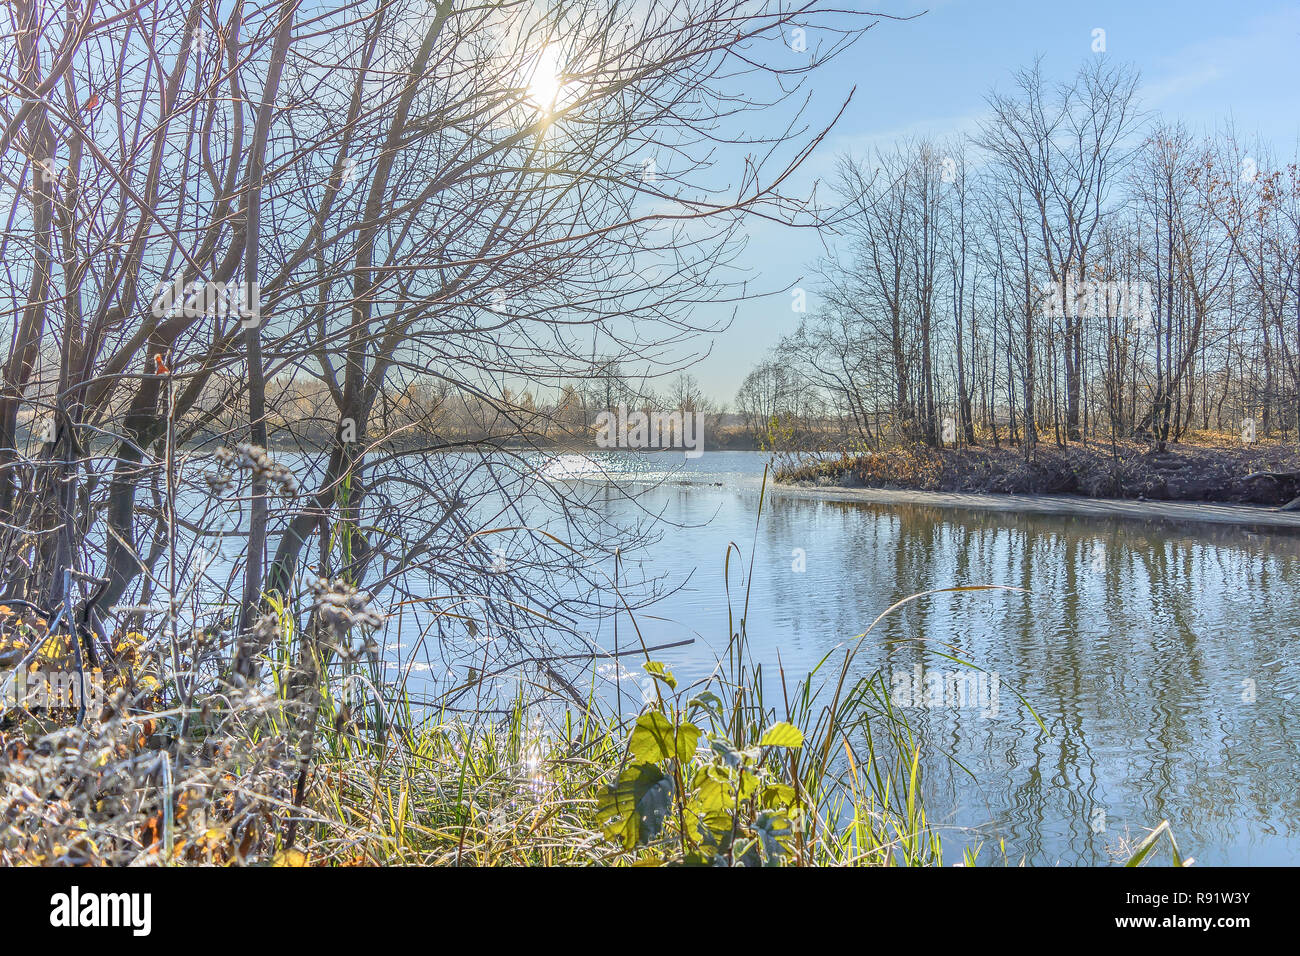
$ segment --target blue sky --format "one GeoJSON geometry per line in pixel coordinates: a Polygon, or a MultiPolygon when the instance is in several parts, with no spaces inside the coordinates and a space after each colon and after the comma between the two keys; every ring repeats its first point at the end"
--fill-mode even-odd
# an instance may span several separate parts
{"type": "MultiPolygon", "coordinates": [[[[1243,140],[1259,135],[1280,158],[1294,158],[1300,138],[1300,5],[1293,2],[1169,2],[1150,3],[980,2],[961,0],[915,2],[872,2],[858,7],[900,16],[926,12],[911,22],[882,21],[847,54],[813,77],[814,119],[826,119],[854,86],[858,87],[847,113],[804,170],[803,185],[828,174],[836,154],[849,149],[858,154],[906,136],[947,137],[974,130],[984,112],[984,96],[992,87],[1009,88],[1011,70],[1042,54],[1047,78],[1066,79],[1092,53],[1093,29],[1104,28],[1107,56],[1135,65],[1141,73],[1141,107],[1202,133],[1231,119],[1243,140]]],[[[797,325],[788,294],[742,303],[731,329],[713,339],[713,353],[692,369],[710,395],[730,403],[743,378],[771,345],[797,325]]],[[[816,234],[765,222],[752,224],[744,260],[764,289],[798,283],[822,249],[816,234]]],[[[808,308],[815,311],[818,299],[810,287],[808,308]]]]}

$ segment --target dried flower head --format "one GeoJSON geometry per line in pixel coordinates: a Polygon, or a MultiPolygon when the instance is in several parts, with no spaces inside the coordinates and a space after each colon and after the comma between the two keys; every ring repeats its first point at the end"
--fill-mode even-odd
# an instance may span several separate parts
{"type": "Polygon", "coordinates": [[[371,595],[367,592],[358,590],[343,579],[330,580],[319,576],[310,586],[313,596],[313,607],[321,622],[332,631],[336,639],[342,638],[354,628],[371,629],[382,625],[385,616],[370,608],[371,595]]]}
{"type": "Polygon", "coordinates": [[[229,490],[233,483],[231,472],[235,469],[246,470],[276,486],[280,494],[289,497],[295,495],[298,489],[297,479],[288,467],[273,460],[265,449],[249,443],[240,443],[233,450],[223,445],[213,454],[220,470],[205,477],[216,495],[229,490]]]}

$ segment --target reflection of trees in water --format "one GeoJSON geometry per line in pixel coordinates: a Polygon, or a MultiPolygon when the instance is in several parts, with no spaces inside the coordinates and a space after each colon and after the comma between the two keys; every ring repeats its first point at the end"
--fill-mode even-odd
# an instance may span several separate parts
{"type": "MultiPolygon", "coordinates": [[[[1002,676],[1001,717],[985,721],[975,710],[911,710],[908,714],[930,745],[925,767],[930,812],[936,821],[988,826],[986,848],[1005,835],[1011,860],[1106,862],[1119,841],[1169,817],[1185,851],[1213,863],[1217,848],[1300,830],[1300,783],[1290,697],[1300,690],[1300,676],[1284,645],[1298,624],[1292,602],[1269,598],[1294,591],[1300,542],[1284,535],[1263,536],[1218,526],[1190,529],[1051,516],[1024,517],[908,506],[887,509],[823,501],[787,505],[765,532],[774,543],[794,535],[823,542],[835,542],[842,566],[835,592],[816,602],[819,615],[806,628],[839,639],[861,632],[881,610],[917,590],[988,582],[1025,588],[1024,595],[993,592],[935,596],[910,604],[878,627],[860,669],[953,668],[940,654],[954,653],[1002,676]],[[1048,728],[1045,736],[1007,685],[1026,695],[1048,728]],[[1256,681],[1256,702],[1243,701],[1244,679],[1256,681]],[[1104,831],[1092,832],[1096,809],[1105,811],[1104,831]],[[945,756],[950,753],[975,775],[974,780],[945,756]]],[[[795,601],[799,581],[776,575],[776,602],[795,601]]]]}

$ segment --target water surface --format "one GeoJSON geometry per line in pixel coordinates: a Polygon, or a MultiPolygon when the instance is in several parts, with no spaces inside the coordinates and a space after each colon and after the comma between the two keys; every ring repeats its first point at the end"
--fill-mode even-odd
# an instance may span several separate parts
{"type": "MultiPolygon", "coordinates": [[[[923,739],[925,792],[931,821],[942,826],[945,858],[956,860],[965,846],[982,845],[982,861],[1041,864],[1107,864],[1167,817],[1184,852],[1205,864],[1300,864],[1300,761],[1297,750],[1300,536],[1287,531],[1256,532],[1225,525],[1185,524],[841,501],[771,490],[757,519],[765,455],[753,452],[711,452],[691,461],[679,453],[512,455],[510,497],[523,506],[491,520],[498,524],[526,523],[561,537],[572,532],[545,492],[559,488],[584,506],[587,522],[641,531],[645,545],[619,555],[618,580],[634,593],[638,583],[657,582],[665,597],[636,615],[647,643],[694,642],[656,653],[685,685],[706,678],[727,646],[729,630],[725,564],[729,552],[733,613],[739,617],[752,559],[747,632],[752,652],[770,679],[779,663],[795,678],[842,649],[894,603],[923,591],[969,585],[998,585],[1018,589],[935,595],[911,602],[885,619],[864,642],[853,677],[880,673],[903,693],[907,716],[923,739]],[[906,698],[919,667],[922,684],[958,669],[944,654],[955,654],[998,677],[997,700],[989,683],[956,700],[906,698]],[[1017,693],[1027,699],[1046,726],[1041,728],[1017,693]]],[[[431,699],[465,681],[466,662],[454,659],[445,615],[420,613],[419,594],[401,603],[384,634],[386,659],[416,693],[431,699]]],[[[642,706],[645,676],[628,657],[621,668],[606,660],[593,668],[610,700],[620,691],[625,714],[642,706]]],[[[577,619],[570,646],[616,647],[613,621],[577,619]]],[[[596,536],[575,546],[590,570],[613,575],[615,559],[596,536]]],[[[451,457],[436,464],[452,478],[472,473],[473,464],[451,457]]],[[[435,507],[418,495],[385,505],[402,513],[435,507]]],[[[604,588],[575,584],[572,596],[602,603],[604,588]]],[[[481,631],[460,636],[462,650],[498,639],[481,631]]],[[[429,583],[429,606],[447,611],[446,592],[429,583]]],[[[625,613],[618,620],[622,650],[634,645],[625,613]]],[[[528,536],[502,537],[512,562],[528,536]]],[[[309,488],[315,464],[304,459],[294,466],[309,488]]],[[[460,595],[453,610],[472,614],[476,597],[460,595]]]]}
{"type": "MultiPolygon", "coordinates": [[[[754,557],[748,628],[753,654],[774,673],[778,655],[788,674],[803,674],[896,602],[921,591],[973,584],[1005,585],[1023,590],[936,595],[909,604],[880,623],[865,644],[858,668],[907,683],[907,675],[957,670],[943,655],[954,651],[1000,679],[996,713],[985,700],[917,700],[907,713],[929,744],[925,769],[930,816],[944,827],[945,854],[955,859],[963,845],[984,843],[982,860],[1002,859],[1001,840],[1010,862],[1107,864],[1162,819],[1170,819],[1184,853],[1206,864],[1292,864],[1300,862],[1300,762],[1297,758],[1296,705],[1300,674],[1294,649],[1299,622],[1300,538],[1285,532],[1258,533],[1229,527],[971,511],[771,496],[755,529],[764,455],[716,451],[692,462],[670,454],[601,458],[607,513],[630,522],[648,512],[662,514],[663,537],[622,564],[628,577],[665,575],[682,587],[638,621],[648,641],[695,638],[695,644],[662,653],[682,679],[706,676],[728,639],[723,560],[732,541],[744,552],[732,558],[732,590],[738,612],[749,558],[754,557]],[[1011,688],[1026,697],[1046,725],[1043,731],[1011,688]],[[630,485],[642,491],[635,505],[625,495],[630,485]]],[[[546,463],[549,481],[594,481],[581,455],[546,463]]],[[[607,624],[595,636],[607,648],[611,634],[607,624]]]]}

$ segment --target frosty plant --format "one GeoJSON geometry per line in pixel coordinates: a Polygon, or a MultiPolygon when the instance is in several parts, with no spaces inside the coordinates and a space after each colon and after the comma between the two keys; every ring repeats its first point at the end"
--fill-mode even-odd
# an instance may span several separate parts
{"type": "Polygon", "coordinates": [[[220,447],[213,455],[219,469],[207,475],[206,480],[214,493],[221,493],[233,487],[233,470],[249,471],[256,476],[265,478],[269,484],[276,485],[283,496],[291,497],[297,493],[297,480],[289,468],[271,459],[265,449],[248,443],[241,443],[234,448],[220,447]]]}

